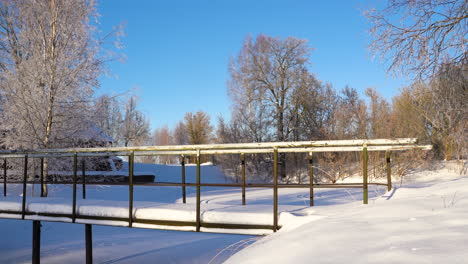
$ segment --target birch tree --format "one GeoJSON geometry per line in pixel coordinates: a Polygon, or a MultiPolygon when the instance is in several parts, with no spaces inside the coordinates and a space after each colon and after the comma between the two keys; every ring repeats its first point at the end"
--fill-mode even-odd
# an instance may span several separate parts
{"type": "Polygon", "coordinates": [[[439,70],[440,66],[446,63],[459,66],[468,64],[467,38],[468,26],[468,0],[388,0],[384,9],[373,8],[363,12],[372,25],[370,31],[372,39],[370,46],[372,53],[388,64],[388,71],[396,73],[400,72],[404,74],[413,73],[420,78],[428,78],[439,70]]]}

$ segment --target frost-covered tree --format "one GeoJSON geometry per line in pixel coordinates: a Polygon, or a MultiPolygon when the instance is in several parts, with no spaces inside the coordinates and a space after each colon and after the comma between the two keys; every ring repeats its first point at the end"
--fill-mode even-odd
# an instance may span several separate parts
{"type": "Polygon", "coordinates": [[[122,139],[122,143],[125,147],[133,145],[145,145],[150,137],[150,133],[149,122],[145,117],[142,112],[137,109],[137,96],[130,96],[126,105],[122,124],[120,131],[122,139]]]}

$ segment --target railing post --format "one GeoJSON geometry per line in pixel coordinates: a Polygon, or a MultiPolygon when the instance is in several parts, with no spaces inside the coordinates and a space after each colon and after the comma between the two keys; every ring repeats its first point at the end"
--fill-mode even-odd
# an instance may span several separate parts
{"type": "Polygon", "coordinates": [[[278,229],[278,149],[274,147],[273,158],[273,183],[274,187],[273,198],[274,202],[273,211],[273,230],[275,233],[278,229]]]}
{"type": "Polygon", "coordinates": [[[129,156],[129,227],[132,227],[133,221],[133,187],[134,165],[134,152],[132,151],[129,156]]]}
{"type": "Polygon", "coordinates": [[[245,170],[245,154],[243,153],[241,153],[241,165],[242,183],[242,205],[246,205],[246,187],[245,170]]]}
{"type": "Polygon", "coordinates": [[[310,201],[310,206],[314,206],[314,191],[313,186],[314,182],[313,167],[313,153],[311,152],[309,152],[309,185],[310,193],[309,197],[310,201]]]}
{"type": "Polygon", "coordinates": [[[24,167],[23,184],[23,188],[22,207],[22,217],[23,221],[25,219],[26,207],[27,186],[27,179],[28,161],[28,155],[25,155],[24,160],[24,167]]]}
{"type": "Polygon", "coordinates": [[[73,195],[72,214],[72,223],[75,223],[76,219],[76,206],[77,200],[76,202],[77,184],[77,153],[74,153],[73,158],[73,195]]]}
{"type": "Polygon", "coordinates": [[[41,232],[41,222],[37,220],[34,220],[33,223],[33,228],[32,247],[32,264],[40,264],[40,252],[41,232]]]}
{"type": "Polygon", "coordinates": [[[85,230],[86,256],[86,264],[92,264],[93,262],[93,258],[92,239],[92,225],[90,224],[85,224],[85,230]]]}
{"type": "Polygon", "coordinates": [[[184,205],[186,202],[186,185],[185,187],[186,182],[185,165],[185,156],[183,155],[181,155],[181,181],[183,185],[182,188],[182,198],[184,205]]]}
{"type": "Polygon", "coordinates": [[[5,157],[4,162],[4,172],[3,170],[4,178],[3,184],[4,186],[4,195],[6,198],[7,194],[7,160],[5,157]]]}
{"type": "Polygon", "coordinates": [[[386,152],[386,161],[387,179],[387,191],[390,191],[392,188],[391,169],[391,153],[388,149],[386,152]]]}
{"type": "Polygon", "coordinates": [[[82,157],[82,198],[85,199],[86,199],[86,178],[85,180],[86,174],[86,168],[85,157],[82,157]]]}
{"type": "Polygon", "coordinates": [[[44,183],[45,185],[44,180],[44,158],[39,159],[41,160],[40,171],[41,171],[40,174],[41,190],[41,195],[39,196],[44,197],[45,197],[45,194],[44,189],[45,191],[44,183]]]}
{"type": "Polygon", "coordinates": [[[367,144],[364,144],[363,147],[363,189],[363,204],[368,204],[368,157],[367,144]]]}
{"type": "Polygon", "coordinates": [[[196,232],[200,232],[201,222],[201,196],[201,189],[201,185],[200,187],[201,181],[201,173],[200,162],[201,164],[200,157],[200,151],[201,150],[197,149],[197,153],[196,162],[197,163],[196,168],[196,195],[196,232]]]}

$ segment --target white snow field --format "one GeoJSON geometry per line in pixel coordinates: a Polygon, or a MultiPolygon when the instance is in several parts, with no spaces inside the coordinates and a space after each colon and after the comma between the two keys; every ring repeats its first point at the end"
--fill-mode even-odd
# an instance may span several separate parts
{"type": "Polygon", "coordinates": [[[364,205],[359,202],[328,206],[318,206],[300,211],[304,217],[294,217],[284,225],[279,232],[263,238],[230,258],[225,263],[424,263],[468,263],[468,177],[442,169],[434,172],[428,171],[416,173],[404,181],[402,186],[396,185],[392,191],[370,201],[368,205],[364,205]]]}
{"type": "MultiPolygon", "coordinates": [[[[422,172],[412,175],[413,179],[405,179],[402,186],[395,182],[393,191],[385,194],[385,186],[369,186],[369,205],[362,205],[362,189],[315,189],[315,207],[308,207],[308,189],[279,189],[279,197],[281,231],[265,237],[243,235],[200,233],[93,225],[94,263],[222,263],[228,259],[228,263],[339,263],[347,262],[420,263],[442,262],[447,263],[465,263],[468,258],[468,217],[468,179],[446,170],[440,170],[435,172],[422,172]]],[[[263,223],[272,221],[272,189],[247,188],[247,206],[241,206],[241,188],[202,187],[202,221],[241,221],[263,223]]],[[[42,221],[41,262],[46,263],[85,263],[84,225],[42,221]]],[[[182,204],[180,187],[137,186],[134,191],[136,208],[148,216],[178,217],[192,218],[191,212],[195,211],[195,188],[187,188],[188,194],[187,205],[182,204]],[[191,210],[170,211],[175,207],[191,207],[191,210]],[[155,204],[167,206],[169,210],[163,213],[155,204]]],[[[0,263],[31,263],[32,221],[0,219],[0,263]]],[[[128,217],[128,188],[124,186],[100,186],[87,186],[87,199],[77,201],[87,213],[122,214],[128,217]],[[115,206],[115,210],[98,210],[98,201],[115,206]]],[[[49,210],[71,210],[71,185],[50,185],[49,196],[56,201],[55,206],[41,203],[38,197],[39,187],[35,186],[35,197],[31,197],[32,187],[28,186],[28,210],[36,210],[43,205],[49,210]]],[[[136,170],[152,172],[156,175],[156,181],[180,181],[180,166],[138,164],[136,170]]],[[[216,166],[202,166],[202,183],[221,183],[228,182],[216,166]]],[[[21,185],[8,185],[8,198],[0,197],[0,204],[21,200],[21,185]]],[[[187,166],[187,182],[195,182],[195,167],[187,166]]],[[[221,233],[227,230],[208,230],[221,233]]],[[[355,182],[363,179],[350,179],[355,182]]]]}

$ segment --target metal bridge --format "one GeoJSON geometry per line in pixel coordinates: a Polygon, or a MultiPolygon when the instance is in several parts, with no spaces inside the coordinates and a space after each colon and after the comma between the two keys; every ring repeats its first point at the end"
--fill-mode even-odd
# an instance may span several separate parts
{"type": "Polygon", "coordinates": [[[431,149],[431,145],[417,145],[417,140],[413,138],[396,139],[342,140],[287,142],[221,144],[100,148],[43,149],[23,151],[5,150],[0,152],[0,160],[3,160],[3,181],[4,197],[0,199],[0,218],[33,220],[33,246],[32,263],[40,263],[40,221],[55,221],[85,224],[86,248],[86,263],[92,263],[92,224],[203,232],[213,232],[266,234],[277,231],[281,227],[278,221],[279,212],[278,201],[278,188],[305,188],[309,190],[310,207],[314,205],[314,188],[363,188],[363,204],[368,204],[368,185],[386,185],[388,190],[392,189],[390,156],[392,151],[419,149],[426,150],[431,149]],[[362,152],[362,183],[314,184],[313,157],[314,152],[362,152]],[[134,181],[134,156],[158,156],[160,155],[177,155],[181,157],[180,182],[165,182],[139,183],[134,181]],[[241,169],[241,183],[202,183],[200,156],[205,155],[221,155],[224,154],[239,154],[241,169]],[[87,157],[114,156],[128,156],[128,183],[99,183],[86,181],[85,161],[87,157]],[[44,173],[44,160],[59,157],[72,157],[73,173],[70,181],[58,183],[71,185],[73,190],[71,199],[61,199],[46,197],[42,187],[48,183],[44,173]],[[273,188],[273,195],[271,207],[258,209],[264,213],[269,211],[269,219],[260,217],[254,221],[240,222],[236,220],[219,222],[216,214],[243,214],[243,208],[253,205],[246,205],[246,188],[273,188]],[[278,153],[308,153],[308,183],[292,184],[279,183],[278,174],[278,153]],[[201,187],[229,187],[241,189],[242,202],[234,212],[212,205],[206,210],[202,210],[201,201],[201,187]],[[163,186],[180,187],[183,204],[168,204],[134,201],[134,186],[163,186]],[[246,184],[245,165],[246,154],[272,154],[272,183],[246,184]],[[104,185],[128,185],[128,202],[101,201],[86,199],[86,186],[91,184],[104,185]],[[387,183],[368,183],[368,151],[382,151],[386,153],[387,183]],[[8,162],[11,158],[24,160],[22,181],[7,181],[8,162]],[[28,180],[28,163],[29,159],[40,159],[41,163],[40,181],[28,180]],[[185,161],[187,157],[194,157],[196,164],[196,183],[186,183],[185,161]],[[22,199],[7,197],[8,184],[22,184],[22,199]],[[27,184],[41,184],[41,197],[27,197],[27,184]],[[196,188],[195,205],[186,202],[186,187],[196,188]],[[77,188],[81,184],[82,199],[77,200],[77,188]],[[172,217],[167,214],[168,210],[177,213],[172,217]],[[81,162],[82,172],[78,171],[78,163],[81,162]]]}

